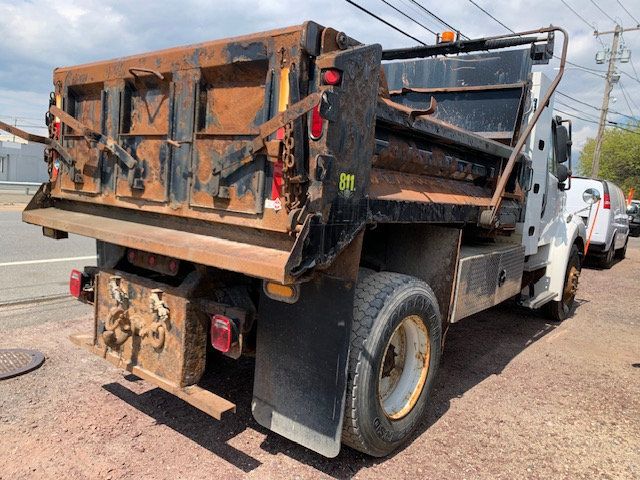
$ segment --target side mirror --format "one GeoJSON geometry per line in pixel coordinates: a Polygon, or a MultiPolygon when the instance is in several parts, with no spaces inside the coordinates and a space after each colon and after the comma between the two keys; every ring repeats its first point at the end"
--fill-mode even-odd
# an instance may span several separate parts
{"type": "Polygon", "coordinates": [[[638,213],[639,209],[638,205],[634,204],[632,204],[627,207],[626,213],[630,215],[634,215],[638,213]]]}
{"type": "MultiPolygon", "coordinates": [[[[570,176],[571,172],[567,166],[563,164],[561,164],[557,166],[556,172],[556,176],[559,184],[563,184],[570,176]]],[[[560,187],[562,188],[560,189],[564,189],[564,185],[560,187]]]]}
{"type": "Polygon", "coordinates": [[[587,188],[583,193],[582,197],[584,202],[590,205],[594,204],[600,200],[601,199],[600,192],[594,188],[587,188]]]}
{"type": "Polygon", "coordinates": [[[565,163],[569,159],[571,155],[571,151],[572,141],[570,137],[566,127],[563,125],[557,125],[555,129],[555,152],[556,162],[559,164],[565,163]]]}

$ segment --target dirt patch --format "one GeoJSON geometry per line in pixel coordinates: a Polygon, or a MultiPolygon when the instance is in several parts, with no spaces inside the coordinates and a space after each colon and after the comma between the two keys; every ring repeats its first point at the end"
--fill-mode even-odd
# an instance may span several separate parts
{"type": "Polygon", "coordinates": [[[411,444],[387,459],[372,459],[344,447],[337,459],[326,459],[258,426],[250,414],[253,365],[251,360],[219,362],[205,381],[213,390],[238,404],[238,414],[220,423],[170,395],[111,366],[103,360],[73,346],[66,338],[73,333],[88,331],[92,322],[89,310],[82,318],[64,319],[49,311],[45,324],[7,329],[0,309],[0,348],[37,348],[48,357],[42,368],[28,375],[0,382],[0,479],[45,478],[318,478],[327,477],[352,478],[640,478],[640,311],[637,306],[640,287],[640,241],[632,239],[627,258],[607,271],[585,270],[581,278],[578,307],[574,317],[558,326],[548,323],[539,315],[507,304],[459,322],[451,328],[430,409],[411,444]]]}

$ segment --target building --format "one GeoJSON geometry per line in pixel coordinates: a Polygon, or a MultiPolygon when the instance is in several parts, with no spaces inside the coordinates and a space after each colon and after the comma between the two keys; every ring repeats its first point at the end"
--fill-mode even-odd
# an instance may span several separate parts
{"type": "Polygon", "coordinates": [[[48,180],[47,168],[43,157],[44,145],[35,143],[27,143],[8,141],[7,137],[0,140],[0,181],[17,182],[30,182],[39,183],[48,180]]]}

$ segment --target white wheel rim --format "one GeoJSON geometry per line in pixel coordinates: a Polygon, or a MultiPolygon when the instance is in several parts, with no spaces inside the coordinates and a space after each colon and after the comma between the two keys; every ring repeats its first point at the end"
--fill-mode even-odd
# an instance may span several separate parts
{"type": "Polygon", "coordinates": [[[414,407],[424,387],[428,371],[430,358],[430,350],[429,333],[421,318],[416,315],[411,315],[402,320],[393,333],[387,345],[379,367],[378,390],[378,397],[385,415],[392,420],[397,420],[407,415],[414,407]]]}

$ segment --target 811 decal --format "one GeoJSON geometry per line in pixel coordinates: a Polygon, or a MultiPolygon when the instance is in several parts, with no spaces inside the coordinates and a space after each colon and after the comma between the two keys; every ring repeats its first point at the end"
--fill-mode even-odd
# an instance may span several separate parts
{"type": "Polygon", "coordinates": [[[340,174],[339,181],[339,192],[342,197],[349,198],[354,193],[355,189],[355,174],[350,174],[344,172],[340,174]]]}

